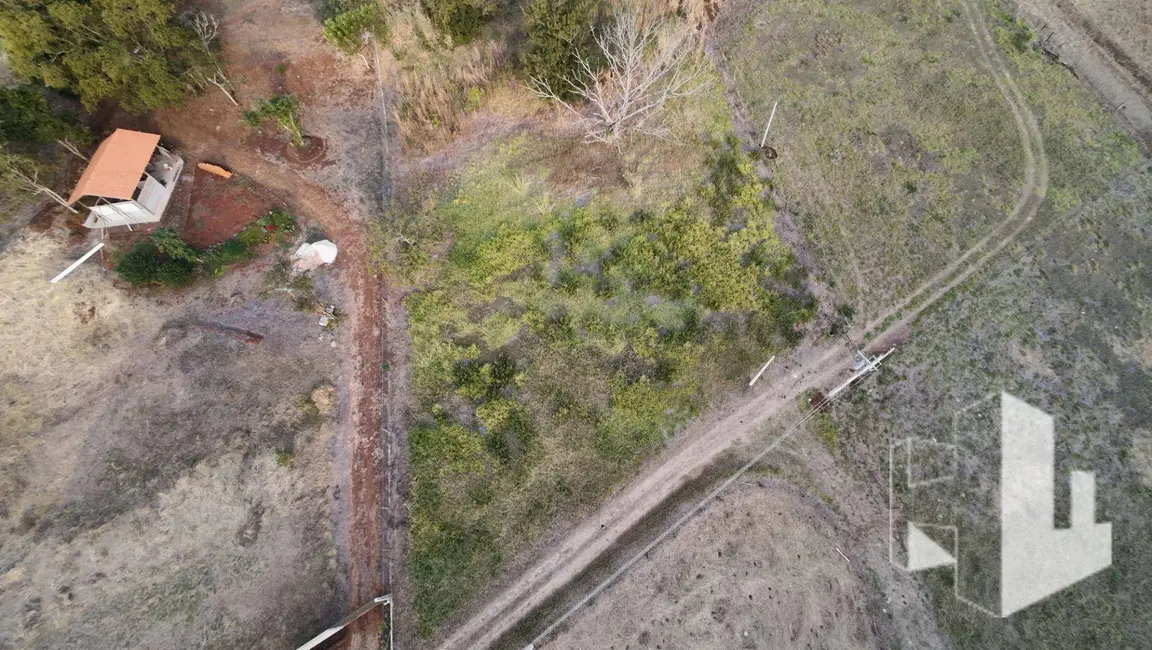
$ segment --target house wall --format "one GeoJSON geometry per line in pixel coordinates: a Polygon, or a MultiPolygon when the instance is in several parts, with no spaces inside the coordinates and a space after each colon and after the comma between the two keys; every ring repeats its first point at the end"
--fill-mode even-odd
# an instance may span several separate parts
{"type": "Polygon", "coordinates": [[[90,209],[90,213],[84,225],[90,228],[102,228],[140,223],[149,223],[159,221],[160,216],[149,211],[134,201],[123,201],[115,203],[98,205],[90,209]]]}

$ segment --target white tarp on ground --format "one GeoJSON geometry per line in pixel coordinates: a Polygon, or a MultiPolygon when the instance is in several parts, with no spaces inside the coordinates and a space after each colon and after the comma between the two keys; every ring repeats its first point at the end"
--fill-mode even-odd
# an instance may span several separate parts
{"type": "Polygon", "coordinates": [[[297,272],[306,272],[327,264],[332,264],[336,259],[338,250],[336,245],[327,239],[311,243],[306,243],[301,245],[294,254],[293,269],[297,272]]]}

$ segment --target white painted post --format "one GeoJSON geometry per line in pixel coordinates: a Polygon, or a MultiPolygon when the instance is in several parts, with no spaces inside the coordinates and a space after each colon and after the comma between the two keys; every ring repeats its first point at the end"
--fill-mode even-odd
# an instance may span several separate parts
{"type": "Polygon", "coordinates": [[[56,283],[68,275],[77,268],[85,261],[102,248],[105,244],[101,242],[51,280],[50,283],[54,284],[56,283]]]}
{"type": "Polygon", "coordinates": [[[760,147],[763,148],[766,143],[766,138],[774,117],[778,103],[779,102],[774,102],[773,108],[771,112],[770,117],[765,128],[760,147]]]}
{"type": "Polygon", "coordinates": [[[776,357],[774,354],[762,367],[757,374],[753,377],[749,383],[749,386],[751,386],[758,380],[768,367],[772,363],[776,357]]]}
{"type": "Polygon", "coordinates": [[[391,594],[386,595],[377,597],[360,607],[335,625],[325,630],[296,650],[311,650],[339,632],[347,626],[380,604],[387,605],[391,610],[392,602],[391,594]]]}

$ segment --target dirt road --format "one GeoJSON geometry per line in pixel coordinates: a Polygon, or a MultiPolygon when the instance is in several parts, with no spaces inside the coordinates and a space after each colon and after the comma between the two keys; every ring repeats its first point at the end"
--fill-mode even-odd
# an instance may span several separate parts
{"type": "MultiPolygon", "coordinates": [[[[487,649],[516,624],[567,585],[668,498],[719,460],[725,452],[758,437],[764,425],[810,387],[827,388],[850,374],[850,359],[840,344],[805,344],[777,363],[753,390],[690,425],[669,448],[648,464],[634,482],[614,495],[591,517],[577,526],[560,543],[552,543],[533,566],[485,603],[477,613],[454,630],[439,646],[442,650],[487,649]]],[[[884,350],[902,334],[914,317],[981,268],[1015,238],[1031,221],[1048,188],[1048,166],[1036,119],[999,58],[981,14],[966,4],[966,15],[983,56],[1015,118],[1026,155],[1025,182],[1014,210],[992,234],[865,328],[863,334],[879,334],[872,347],[884,350]],[[878,331],[889,316],[896,320],[885,332],[878,331]]],[[[784,436],[776,436],[765,450],[783,442],[784,436]]],[[[552,625],[557,624],[575,612],[575,607],[552,625]]]]}
{"type": "MultiPolygon", "coordinates": [[[[386,357],[385,288],[381,279],[370,271],[366,221],[379,214],[389,191],[379,90],[374,69],[357,59],[343,58],[324,40],[311,5],[300,1],[242,0],[220,8],[222,49],[232,77],[243,80],[237,98],[242,104],[280,92],[293,93],[301,99],[304,132],[324,138],[328,150],[321,159],[307,163],[291,162],[273,126],[258,133],[240,123],[238,112],[220,93],[205,93],[189,100],[183,109],[160,111],[154,116],[161,133],[184,150],[244,173],[278,196],[300,216],[318,223],[327,237],[339,245],[338,262],[354,302],[341,307],[353,332],[352,371],[347,387],[351,428],[338,437],[337,468],[333,481],[342,488],[343,510],[337,536],[347,574],[348,611],[386,592],[386,567],[383,554],[383,504],[387,449],[383,440],[386,389],[383,369],[386,357]]],[[[375,609],[350,627],[349,648],[378,648],[381,610],[375,609]]]]}

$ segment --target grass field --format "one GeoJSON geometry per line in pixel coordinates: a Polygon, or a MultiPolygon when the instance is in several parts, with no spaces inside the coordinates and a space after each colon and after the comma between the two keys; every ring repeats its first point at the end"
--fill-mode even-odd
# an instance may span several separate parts
{"type": "Polygon", "coordinates": [[[781,153],[773,169],[778,187],[822,263],[828,283],[864,316],[892,303],[978,240],[1007,210],[1022,179],[1023,158],[1015,126],[1001,94],[983,66],[958,4],[874,1],[859,3],[807,0],[802,2],[757,4],[740,24],[723,27],[722,47],[728,59],[735,92],[746,105],[750,123],[762,127],[774,102],[781,102],[767,143],[781,153]]]}
{"type": "MultiPolygon", "coordinates": [[[[923,319],[914,332],[914,343],[902,350],[893,370],[882,373],[875,391],[855,393],[852,404],[836,408],[842,440],[850,441],[849,454],[865,467],[881,468],[887,443],[910,435],[950,437],[953,411],[1003,389],[1052,414],[1056,420],[1057,524],[1069,525],[1067,475],[1072,470],[1096,471],[1096,520],[1113,522],[1113,565],[1085,581],[1007,619],[994,619],[954,600],[950,570],[927,575],[924,581],[933,598],[938,618],[958,648],[1040,647],[1051,648],[1137,647],[1152,634],[1145,604],[1152,598],[1152,571],[1145,560],[1152,546],[1152,420],[1152,280],[1145,254],[1152,242],[1152,168],[1146,167],[1110,194],[1042,233],[1033,255],[999,268],[948,306],[923,319]]],[[[957,430],[959,443],[986,449],[998,449],[993,431],[957,430]]],[[[967,462],[989,462],[989,458],[969,458],[967,462]]]]}
{"type": "Polygon", "coordinates": [[[794,343],[796,323],[812,315],[810,301],[801,293],[791,256],[774,234],[772,210],[747,158],[732,143],[715,145],[704,184],[647,211],[597,194],[575,201],[525,162],[538,160],[537,144],[515,138],[477,156],[446,194],[425,204],[423,227],[443,235],[442,253],[405,258],[426,286],[407,300],[413,346],[412,392],[418,414],[411,434],[413,519],[411,562],[421,628],[429,633],[556,520],[600,499],[690,418],[718,398],[766,355],[794,343]]]}
{"type": "MultiPolygon", "coordinates": [[[[860,467],[872,472],[887,462],[881,455],[889,442],[911,435],[951,436],[953,411],[1003,389],[1052,414],[1056,420],[1057,526],[1069,523],[1067,474],[1073,470],[1096,471],[1098,521],[1113,521],[1113,566],[1007,619],[991,618],[953,599],[951,572],[929,573],[924,579],[939,621],[957,648],[1043,647],[1048,648],[1138,647],[1152,633],[1144,606],[1152,595],[1152,575],[1143,559],[1150,550],[1152,491],[1152,400],[1152,281],[1146,260],[1152,234],[1152,173],[1134,145],[1085,88],[1063,68],[1030,47],[1028,29],[987,4],[1002,54],[1038,119],[1050,166],[1050,188],[1036,215],[1036,224],[1000,259],[919,320],[895,364],[878,378],[879,390],[854,394],[851,405],[838,406],[835,419],[848,453],[860,467]]],[[[996,449],[995,432],[960,429],[958,441],[975,448],[996,449]]],[[[991,458],[977,457],[968,463],[987,464],[991,458]]],[[[994,549],[974,548],[967,553],[991,553],[994,549]]]]}
{"type": "MultiPolygon", "coordinates": [[[[1004,389],[1055,415],[1057,432],[1057,477],[1076,469],[1097,472],[1097,520],[1114,522],[1114,566],[1008,619],[991,618],[955,600],[950,570],[925,574],[924,583],[942,628],[956,648],[1042,647],[1053,648],[1139,647],[1151,634],[1145,608],[1152,593],[1152,573],[1147,569],[1152,509],[1152,282],[1146,260],[1152,233],[1152,177],[1136,146],[1094,96],[1068,70],[1039,51],[1033,32],[995,1],[973,5],[986,16],[1000,55],[1037,120],[1049,167],[1049,186],[1031,227],[991,266],[953,292],[914,325],[909,342],[873,385],[834,407],[831,422],[841,452],[861,476],[881,476],[889,442],[909,436],[948,437],[955,410],[1004,389]]],[[[1006,202],[1020,183],[1020,144],[1006,106],[969,44],[973,38],[954,3],[877,2],[845,4],[810,2],[757,6],[722,37],[730,74],[753,122],[762,125],[774,100],[782,101],[768,142],[781,152],[774,168],[777,191],[796,213],[820,271],[840,296],[867,315],[892,302],[1004,218],[1006,202]],[[896,128],[911,136],[916,155],[903,156],[884,135],[896,128]]],[[[959,431],[968,446],[995,450],[994,432],[959,431]]],[[[1069,524],[1067,480],[1057,478],[1057,521],[1069,524]]],[[[994,553],[978,546],[965,553],[994,553]]]]}
{"type": "MultiPolygon", "coordinates": [[[[804,2],[756,4],[721,19],[721,40],[735,94],[746,108],[751,128],[761,129],[774,102],[781,102],[767,143],[781,153],[773,168],[775,185],[819,259],[823,276],[844,302],[854,305],[862,316],[870,316],[899,299],[974,244],[1005,218],[1020,186],[1025,164],[1021,142],[1008,106],[982,62],[959,2],[875,1],[852,3],[813,0],[804,2]]],[[[1053,181],[1059,183],[1062,174],[1109,178],[1134,160],[1135,149],[1122,138],[1100,107],[1075,84],[1052,76],[1070,77],[1063,68],[1044,61],[1031,47],[1031,33],[995,7],[987,5],[999,42],[1022,76],[1042,78],[1028,98],[1038,109],[1054,164],[1053,181]],[[1087,158],[1100,166],[1085,169],[1068,167],[1086,158],[1064,151],[1077,146],[1113,147],[1112,156],[1087,158]],[[1082,130],[1065,131],[1065,121],[1079,128],[1090,122],[1094,131],[1084,140],[1082,130]]],[[[1051,198],[1062,210],[1075,203],[1075,191],[1061,189],[1051,198]]]]}

